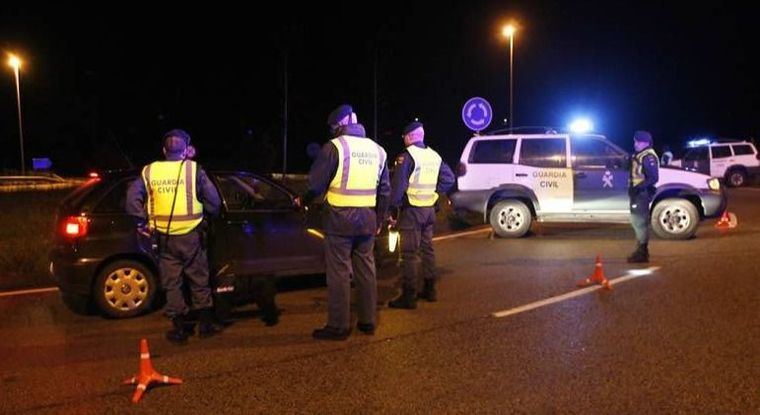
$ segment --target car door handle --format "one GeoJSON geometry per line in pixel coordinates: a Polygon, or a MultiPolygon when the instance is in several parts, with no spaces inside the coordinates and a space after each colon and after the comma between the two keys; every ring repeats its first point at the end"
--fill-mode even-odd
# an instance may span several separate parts
{"type": "Polygon", "coordinates": [[[578,172],[574,174],[575,177],[580,179],[585,178],[587,177],[586,173],[582,172],[578,172]]]}
{"type": "Polygon", "coordinates": [[[518,177],[526,177],[529,175],[526,173],[516,173],[515,176],[518,177]]]}

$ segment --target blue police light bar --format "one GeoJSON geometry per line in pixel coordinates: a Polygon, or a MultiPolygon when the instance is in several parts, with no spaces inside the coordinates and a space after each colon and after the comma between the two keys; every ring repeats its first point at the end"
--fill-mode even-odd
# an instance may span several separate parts
{"type": "Polygon", "coordinates": [[[709,138],[697,138],[687,142],[687,147],[691,148],[709,145],[713,141],[709,138]]]}
{"type": "Polygon", "coordinates": [[[580,118],[571,122],[568,127],[572,133],[580,134],[587,133],[593,130],[593,123],[588,119],[584,118],[580,118]]]}

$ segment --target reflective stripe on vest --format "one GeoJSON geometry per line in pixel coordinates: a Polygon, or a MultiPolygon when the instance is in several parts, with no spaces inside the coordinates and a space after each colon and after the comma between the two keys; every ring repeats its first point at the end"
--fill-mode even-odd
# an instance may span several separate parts
{"type": "Polygon", "coordinates": [[[631,175],[631,182],[632,186],[636,186],[645,181],[646,177],[643,173],[643,159],[648,155],[653,155],[657,161],[659,159],[655,151],[651,148],[648,148],[638,153],[632,158],[631,175]]]}
{"type": "Polygon", "coordinates": [[[164,234],[175,235],[189,234],[202,220],[203,214],[203,207],[197,196],[195,173],[197,169],[196,163],[192,161],[157,161],[144,167],[142,175],[149,199],[147,204],[150,228],[164,234]],[[171,224],[168,223],[171,215],[171,224]],[[172,204],[174,208],[172,215],[172,204]],[[179,176],[179,183],[176,182],[179,176]]]}
{"type": "Polygon", "coordinates": [[[370,139],[344,135],[331,140],[338,152],[338,166],[335,176],[331,182],[327,194],[327,200],[330,205],[338,207],[375,207],[377,188],[386,160],[386,154],[383,148],[370,139]]]}
{"type": "Polygon", "coordinates": [[[414,161],[416,167],[409,178],[409,185],[406,192],[410,205],[417,207],[429,207],[433,206],[439,197],[436,191],[439,171],[442,160],[438,153],[428,147],[422,148],[412,145],[406,148],[414,161]]]}

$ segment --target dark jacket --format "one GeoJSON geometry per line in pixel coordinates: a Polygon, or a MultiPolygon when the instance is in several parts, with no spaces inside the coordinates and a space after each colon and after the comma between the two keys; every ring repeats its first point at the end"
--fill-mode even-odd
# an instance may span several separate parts
{"type": "MultiPolygon", "coordinates": [[[[196,185],[196,193],[198,200],[202,203],[205,215],[210,216],[215,216],[219,214],[221,202],[220,197],[216,188],[210,180],[204,170],[197,164],[196,185]]],[[[148,217],[145,205],[147,201],[147,192],[142,177],[138,177],[130,186],[127,191],[126,204],[126,212],[135,219],[138,226],[146,225],[148,217]]],[[[166,157],[170,161],[178,161],[179,159],[175,157],[166,157]]]]}
{"type": "MultiPolygon", "coordinates": [[[[326,203],[323,212],[323,222],[324,230],[329,234],[352,236],[374,234],[381,225],[387,211],[390,186],[387,165],[383,167],[377,190],[377,202],[375,208],[364,207],[360,208],[346,207],[334,207],[326,203]]],[[[326,192],[336,173],[338,165],[338,151],[332,143],[328,142],[322,148],[309,173],[309,188],[303,199],[305,204],[309,204],[318,197],[323,197],[326,192]]],[[[365,128],[360,124],[353,124],[341,127],[341,135],[348,135],[358,137],[366,137],[365,128]]]]}
{"type": "MultiPolygon", "coordinates": [[[[390,205],[392,214],[395,216],[399,208],[408,208],[413,207],[409,204],[406,192],[409,185],[409,179],[415,168],[415,163],[408,151],[405,150],[396,157],[391,184],[391,189],[390,205]]],[[[440,194],[447,194],[453,187],[455,183],[455,175],[446,163],[442,161],[439,170],[436,188],[436,192],[440,194]]],[[[427,148],[423,143],[415,143],[414,145],[421,148],[427,148]]]]}

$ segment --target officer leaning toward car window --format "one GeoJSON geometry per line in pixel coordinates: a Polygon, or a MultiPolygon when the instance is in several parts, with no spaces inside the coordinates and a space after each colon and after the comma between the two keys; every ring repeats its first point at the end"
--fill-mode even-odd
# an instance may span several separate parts
{"type": "Polygon", "coordinates": [[[634,135],[634,147],[635,151],[631,161],[629,193],[630,201],[630,220],[637,239],[637,249],[626,259],[630,263],[645,263],[649,261],[648,242],[649,238],[650,206],[656,191],[656,184],[659,178],[658,156],[652,147],[653,143],[651,134],[646,131],[636,131],[634,135]]]}
{"type": "Polygon", "coordinates": [[[422,123],[415,121],[404,127],[402,135],[406,149],[397,156],[391,183],[392,187],[390,205],[391,218],[389,222],[400,230],[402,262],[402,292],[400,296],[389,302],[388,306],[393,308],[416,309],[419,267],[421,258],[422,273],[424,284],[419,298],[432,302],[437,302],[435,260],[432,238],[436,216],[436,205],[440,193],[447,193],[454,185],[455,177],[448,165],[443,162],[439,154],[424,143],[425,132],[422,123]]]}
{"type": "Polygon", "coordinates": [[[327,122],[335,138],[323,146],[309,173],[309,190],[303,198],[303,203],[308,204],[314,199],[326,192],[327,206],[322,215],[325,233],[325,253],[328,294],[328,320],[325,327],[314,330],[313,337],[320,340],[346,340],[351,332],[350,313],[351,274],[358,291],[358,330],[369,335],[374,334],[376,326],[377,285],[374,258],[374,241],[387,211],[387,200],[390,193],[389,177],[386,165],[386,152],[382,147],[367,137],[363,126],[357,122],[356,115],[349,105],[341,105],[329,114],[327,122]]]}
{"type": "Polygon", "coordinates": [[[181,344],[186,342],[193,329],[192,325],[188,326],[185,321],[189,310],[183,295],[183,273],[189,283],[193,306],[199,313],[198,335],[202,338],[212,336],[220,330],[213,322],[211,291],[209,281],[209,268],[205,238],[204,214],[214,216],[218,214],[220,207],[220,196],[202,168],[187,157],[194,155],[195,151],[190,144],[190,135],[182,129],[168,131],[163,137],[163,150],[166,160],[153,162],[142,169],[141,177],[134,181],[128,189],[126,207],[127,213],[135,218],[139,235],[156,238],[160,279],[166,294],[165,314],[172,320],[172,329],[167,332],[167,339],[174,343],[181,344]]]}

